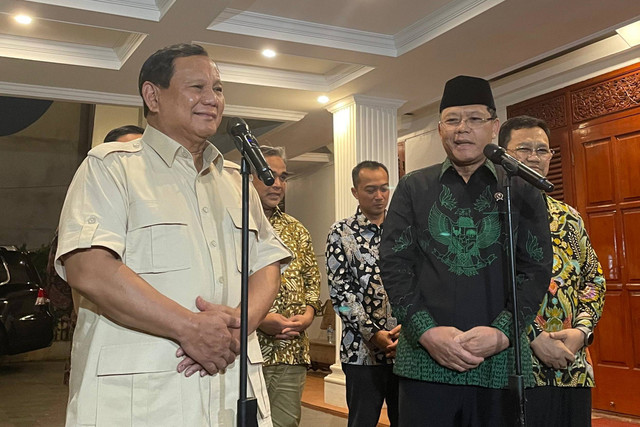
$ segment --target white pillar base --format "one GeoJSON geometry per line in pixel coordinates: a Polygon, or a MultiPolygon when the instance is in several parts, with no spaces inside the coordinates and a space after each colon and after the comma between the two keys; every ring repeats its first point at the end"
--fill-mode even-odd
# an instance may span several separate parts
{"type": "Polygon", "coordinates": [[[333,364],[330,368],[332,372],[324,378],[324,399],[325,403],[335,406],[345,408],[347,407],[346,400],[346,389],[345,376],[342,370],[340,362],[333,364]]]}

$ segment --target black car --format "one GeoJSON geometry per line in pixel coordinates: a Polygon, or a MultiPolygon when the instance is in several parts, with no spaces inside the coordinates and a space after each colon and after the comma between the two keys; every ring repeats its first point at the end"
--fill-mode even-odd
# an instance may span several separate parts
{"type": "Polygon", "coordinates": [[[14,246],[0,246],[0,354],[17,354],[50,346],[53,339],[54,320],[49,310],[49,303],[44,291],[41,287],[41,280],[28,255],[14,246]]]}

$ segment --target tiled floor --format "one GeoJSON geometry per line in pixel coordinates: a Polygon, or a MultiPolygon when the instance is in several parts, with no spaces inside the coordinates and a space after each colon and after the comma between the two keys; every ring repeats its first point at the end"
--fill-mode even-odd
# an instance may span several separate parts
{"type": "MultiPolygon", "coordinates": [[[[67,386],[62,384],[62,374],[64,365],[62,361],[3,363],[0,357],[0,427],[64,427],[65,411],[68,393],[67,386]]],[[[347,427],[347,422],[346,418],[334,415],[309,408],[303,407],[300,427],[347,427]]]]}

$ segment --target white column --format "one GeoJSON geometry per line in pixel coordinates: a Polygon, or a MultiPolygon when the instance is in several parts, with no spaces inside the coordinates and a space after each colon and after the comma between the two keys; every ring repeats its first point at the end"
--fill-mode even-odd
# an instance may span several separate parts
{"type": "MultiPolygon", "coordinates": [[[[352,184],[351,173],[354,166],[363,160],[373,160],[384,164],[389,169],[389,181],[391,188],[396,186],[398,179],[397,126],[397,109],[406,101],[391,99],[379,98],[361,95],[354,95],[327,106],[327,110],[333,114],[334,167],[335,181],[335,215],[337,220],[354,215],[358,203],[351,193],[352,184]]],[[[342,332],[342,323],[336,314],[335,342],[336,342],[335,362],[331,367],[331,373],[325,379],[324,394],[325,402],[335,406],[346,407],[345,379],[340,360],[340,343],[342,332]]]]}

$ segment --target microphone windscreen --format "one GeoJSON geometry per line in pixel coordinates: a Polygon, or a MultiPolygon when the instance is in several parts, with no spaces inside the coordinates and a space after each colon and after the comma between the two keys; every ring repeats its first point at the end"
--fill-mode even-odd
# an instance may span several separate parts
{"type": "Polygon", "coordinates": [[[227,124],[227,133],[233,136],[240,136],[248,132],[248,126],[243,119],[238,117],[234,117],[229,120],[227,124]]]}
{"type": "Polygon", "coordinates": [[[493,162],[499,164],[502,162],[502,157],[506,152],[504,148],[494,144],[489,144],[484,147],[483,152],[485,156],[493,162]]]}

